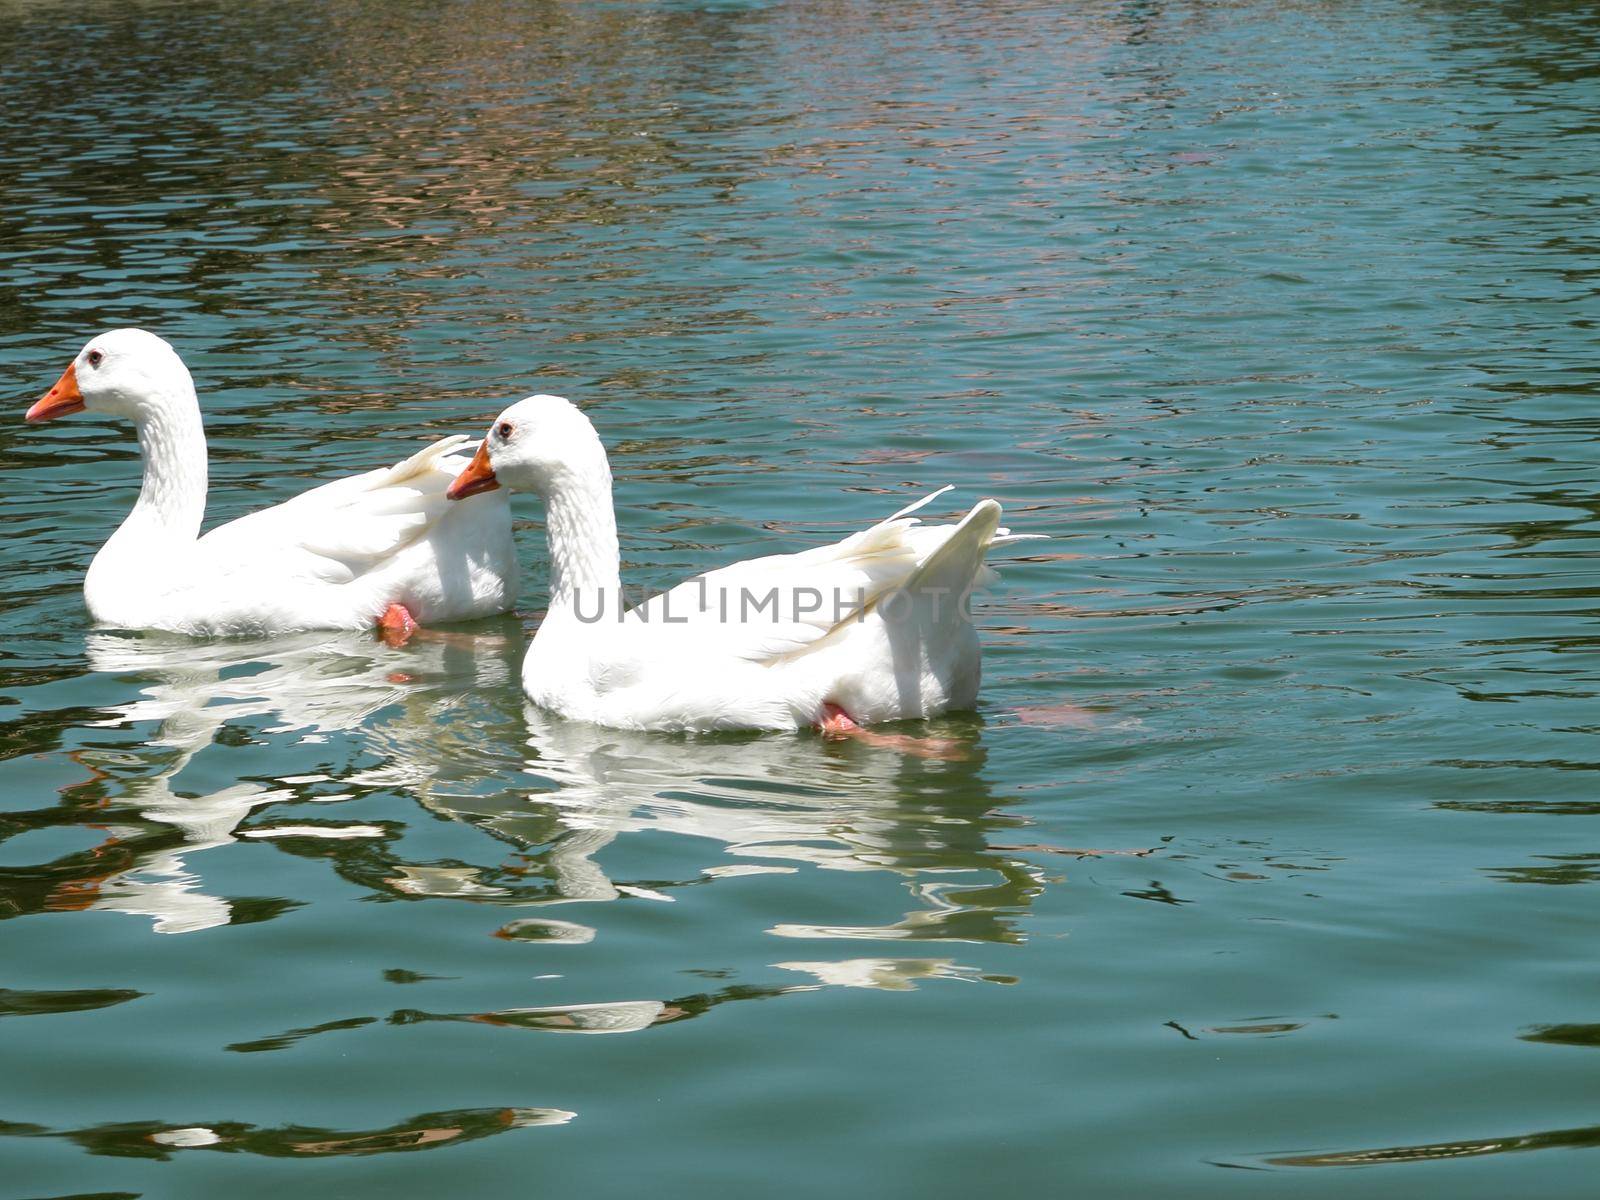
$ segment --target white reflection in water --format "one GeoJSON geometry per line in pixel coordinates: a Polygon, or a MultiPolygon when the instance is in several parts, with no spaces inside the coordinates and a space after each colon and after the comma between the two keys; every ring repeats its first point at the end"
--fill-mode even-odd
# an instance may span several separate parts
{"type": "MultiPolygon", "coordinates": [[[[610,878],[597,859],[598,853],[625,834],[673,834],[679,851],[701,857],[696,882],[810,868],[900,875],[916,907],[892,924],[812,931],[797,925],[779,925],[768,931],[781,936],[862,937],[901,940],[1019,941],[1021,937],[1011,918],[1025,910],[1046,882],[1038,868],[989,847],[988,830],[1015,827],[986,786],[976,728],[965,729],[965,760],[931,761],[881,749],[837,745],[811,736],[685,737],[603,729],[547,716],[529,707],[525,714],[531,755],[523,766],[542,789],[508,798],[418,787],[417,795],[430,808],[472,821],[530,849],[528,870],[547,885],[537,895],[519,888],[516,903],[606,902],[622,896],[671,899],[656,887],[610,878]]],[[[405,871],[402,887],[416,888],[414,871],[405,871]]],[[[462,879],[451,878],[448,893],[461,895],[462,879]]]]}
{"type": "MultiPolygon", "coordinates": [[[[347,634],[305,634],[260,641],[194,641],[182,638],[94,632],[86,637],[87,664],[98,673],[134,677],[138,695],[92,724],[109,728],[131,722],[157,722],[157,728],[140,749],[85,749],[76,759],[98,776],[118,781],[117,803],[179,834],[181,843],[135,854],[133,864],[114,874],[86,880],[73,891],[73,903],[54,906],[101,909],[151,917],[157,933],[192,932],[228,923],[234,914],[228,900],[206,893],[187,861],[200,852],[236,842],[240,824],[258,807],[298,799],[293,787],[243,782],[197,796],[175,789],[174,780],[228,723],[268,718],[267,734],[300,734],[303,742],[323,741],[328,734],[354,729],[390,708],[403,720],[427,722],[433,714],[412,682],[418,675],[459,673],[464,663],[473,669],[466,686],[505,687],[508,679],[503,657],[471,654],[474,640],[463,635],[420,641],[400,673],[393,658],[366,637],[347,634]],[[127,777],[127,767],[156,768],[127,777]]],[[[379,826],[352,823],[341,825],[286,825],[249,830],[249,837],[371,838],[386,834],[379,826]]],[[[111,823],[108,840],[137,844],[147,829],[111,823]]]]}
{"type": "MultiPolygon", "coordinates": [[[[400,656],[359,635],[311,635],[260,643],[216,643],[95,633],[87,649],[94,670],[134,678],[138,694],[101,722],[157,721],[144,747],[81,751],[80,761],[115,782],[114,800],[173,833],[81,890],[79,905],[151,916],[160,932],[189,932],[234,920],[229,900],[205,893],[194,855],[247,837],[258,844],[307,837],[369,844],[359,882],[401,896],[524,906],[639,899],[670,901],[677,887],[754,875],[786,875],[809,869],[886,873],[902,877],[911,910],[889,923],[822,927],[780,922],[767,932],[786,937],[1015,942],[1023,939],[1016,923],[1046,882],[1037,867],[990,847],[990,833],[1019,825],[987,787],[977,725],[955,725],[963,759],[934,761],[807,736],[679,737],[601,729],[551,718],[523,704],[516,686],[517,646],[497,635],[448,634],[415,642],[400,656]],[[345,788],[401,790],[438,815],[472,824],[514,848],[515,864],[402,860],[383,824],[291,821],[239,826],[264,804],[346,799],[345,788]],[[189,795],[173,781],[227,724],[246,721],[304,742],[359,728],[362,747],[380,760],[338,779],[306,774],[189,795]],[[675,852],[699,860],[689,878],[676,883],[611,877],[598,854],[626,834],[672,834],[675,852]],[[342,789],[336,796],[306,790],[319,783],[342,789]]],[[[839,964],[784,964],[832,985],[902,988],[913,978],[972,978],[976,973],[943,959],[852,959],[839,964]]],[[[502,938],[582,943],[596,936],[586,923],[529,920],[505,925],[502,938]]],[[[148,827],[113,830],[133,845],[152,842],[148,827]]]]}
{"type": "MultiPolygon", "coordinates": [[[[444,634],[395,653],[357,635],[320,635],[253,643],[215,643],[97,634],[88,643],[93,668],[134,682],[134,696],[99,723],[157,722],[142,746],[82,750],[78,760],[97,774],[98,793],[143,819],[111,830],[125,851],[115,869],[99,870],[74,886],[72,906],[148,915],[159,933],[192,932],[241,919],[234,902],[204,890],[202,852],[246,840],[261,848],[317,837],[327,846],[327,862],[347,879],[396,898],[444,900],[520,908],[633,900],[672,901],[679,888],[752,877],[804,879],[812,870],[896,876],[910,910],[887,923],[820,926],[778,922],[765,932],[787,938],[1003,943],[1023,940],[1018,923],[1046,882],[1039,869],[991,844],[1013,842],[1018,823],[988,787],[977,724],[951,722],[963,756],[947,762],[805,736],[678,737],[607,730],[550,718],[524,705],[517,684],[518,644],[497,635],[444,634]],[[312,743],[355,730],[362,767],[339,776],[322,771],[190,794],[181,773],[231,723],[312,743]],[[412,797],[431,813],[481,829],[492,860],[407,861],[388,821],[306,821],[305,801],[336,803],[371,788],[412,797]],[[612,877],[599,853],[622,838],[667,834],[675,856],[693,864],[675,880],[612,877]],[[297,819],[244,822],[265,805],[293,802],[297,819]]],[[[559,1033],[634,1033],[701,1016],[727,1002],[764,999],[834,987],[910,991],[926,980],[1013,982],[944,956],[773,962],[773,969],[810,978],[786,984],[728,982],[708,991],[654,998],[569,997],[572,1002],[476,1011],[397,1010],[386,1019],[391,1028],[436,1021],[559,1033]]],[[[604,929],[574,920],[521,916],[500,925],[497,938],[582,952],[604,929]]],[[[345,1017],[234,1044],[237,1052],[269,1051],[385,1018],[345,1017]]]]}
{"type": "Polygon", "coordinates": [[[773,964],[777,968],[810,974],[824,984],[842,987],[902,991],[915,990],[917,980],[938,979],[996,982],[1013,982],[1007,977],[983,977],[975,968],[959,965],[950,959],[916,958],[860,958],[829,962],[781,962],[773,964]]]}

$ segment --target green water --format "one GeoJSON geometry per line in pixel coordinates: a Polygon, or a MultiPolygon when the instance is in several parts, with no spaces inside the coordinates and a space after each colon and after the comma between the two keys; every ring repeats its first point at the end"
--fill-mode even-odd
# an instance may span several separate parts
{"type": "Polygon", "coordinates": [[[762,1196],[1586,1196],[1600,1169],[1600,615],[1595,174],[1600,155],[1600,9],[1591,3],[1223,2],[841,4],[336,3],[0,3],[0,355],[14,419],[0,425],[0,965],[0,1191],[6,1196],[762,1196]],[[980,712],[937,723],[966,755],[950,763],[804,737],[682,739],[597,733],[524,711],[515,678],[544,590],[538,508],[518,501],[526,597],[520,614],[401,650],[344,635],[209,644],[90,631],[79,598],[84,568],[138,491],[131,433],[86,417],[26,428],[20,415],[92,333],[128,323],[174,341],[197,376],[211,439],[213,521],[288,497],[312,480],[394,461],[425,435],[478,431],[510,399],[551,390],[583,401],[612,451],[627,579],[654,588],[725,561],[829,541],[944,483],[1002,500],[1013,527],[1054,537],[1004,553],[1005,581],[981,611],[987,682],[980,712]]]}

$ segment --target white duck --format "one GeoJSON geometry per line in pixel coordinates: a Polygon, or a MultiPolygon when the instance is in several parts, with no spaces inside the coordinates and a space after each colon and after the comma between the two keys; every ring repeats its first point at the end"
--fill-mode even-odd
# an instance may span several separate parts
{"type": "Polygon", "coordinates": [[[974,586],[992,577],[983,561],[988,548],[1023,538],[999,527],[1000,504],[981,500],[958,525],[923,526],[910,515],[933,495],[834,545],[742,562],[692,579],[630,610],[623,601],[609,462],[595,429],[578,408],[562,397],[537,394],[505,410],[448,494],[456,500],[501,486],[538,493],[546,506],[551,578],[548,610],[523,664],[523,689],[536,704],[566,717],[619,728],[673,730],[822,728],[825,732],[860,734],[862,725],[970,708],[980,682],[980,649],[966,603],[974,586]]]}
{"type": "Polygon", "coordinates": [[[121,329],[89,341],[53,388],[27,411],[26,420],[38,422],[80,411],[130,418],[135,427],[143,460],[143,485],[133,512],[97,554],[88,570],[83,595],[97,625],[203,634],[234,634],[379,627],[402,640],[418,622],[458,620],[504,612],[515,600],[517,572],[508,503],[496,496],[462,507],[446,503],[446,487],[467,458],[451,456],[468,438],[442,438],[395,466],[337,480],[199,535],[207,494],[207,450],[191,374],[168,342],[141,329],[121,329]]]}

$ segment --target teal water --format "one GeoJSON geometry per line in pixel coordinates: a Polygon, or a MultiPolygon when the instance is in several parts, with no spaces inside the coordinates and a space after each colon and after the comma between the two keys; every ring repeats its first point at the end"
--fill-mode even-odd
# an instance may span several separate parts
{"type": "Polygon", "coordinates": [[[1600,418],[1596,411],[1600,11],[1593,3],[1235,2],[796,4],[5,3],[0,11],[0,352],[15,419],[0,424],[7,501],[0,552],[0,1190],[7,1196],[655,1195],[1139,1196],[1590,1196],[1600,1160],[1600,715],[1600,418]],[[1014,549],[981,616],[988,678],[981,711],[937,723],[965,752],[948,763],[802,737],[680,739],[594,732],[524,711],[515,676],[545,574],[538,508],[518,502],[527,594],[520,614],[396,651],[361,636],[198,643],[89,630],[81,574],[138,491],[130,432],[83,417],[27,428],[19,418],[93,332],[132,323],[172,339],[195,371],[212,441],[212,519],[236,516],[328,476],[394,461],[425,435],[478,431],[510,399],[551,390],[584,402],[612,450],[628,580],[652,588],[730,560],[832,540],[944,482],[1001,499],[1013,527],[1055,539],[1014,549]]]}

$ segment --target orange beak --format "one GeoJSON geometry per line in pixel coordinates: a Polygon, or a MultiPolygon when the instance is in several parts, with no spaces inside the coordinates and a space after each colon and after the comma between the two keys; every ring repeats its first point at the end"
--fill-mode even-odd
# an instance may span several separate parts
{"type": "Polygon", "coordinates": [[[486,438],[469,464],[448,487],[446,494],[448,499],[457,500],[481,493],[497,489],[500,485],[490,464],[486,438]]]}
{"type": "Polygon", "coordinates": [[[55,385],[28,409],[24,419],[28,422],[37,423],[84,410],[85,404],[77,383],[74,363],[69,365],[55,385]]]}

